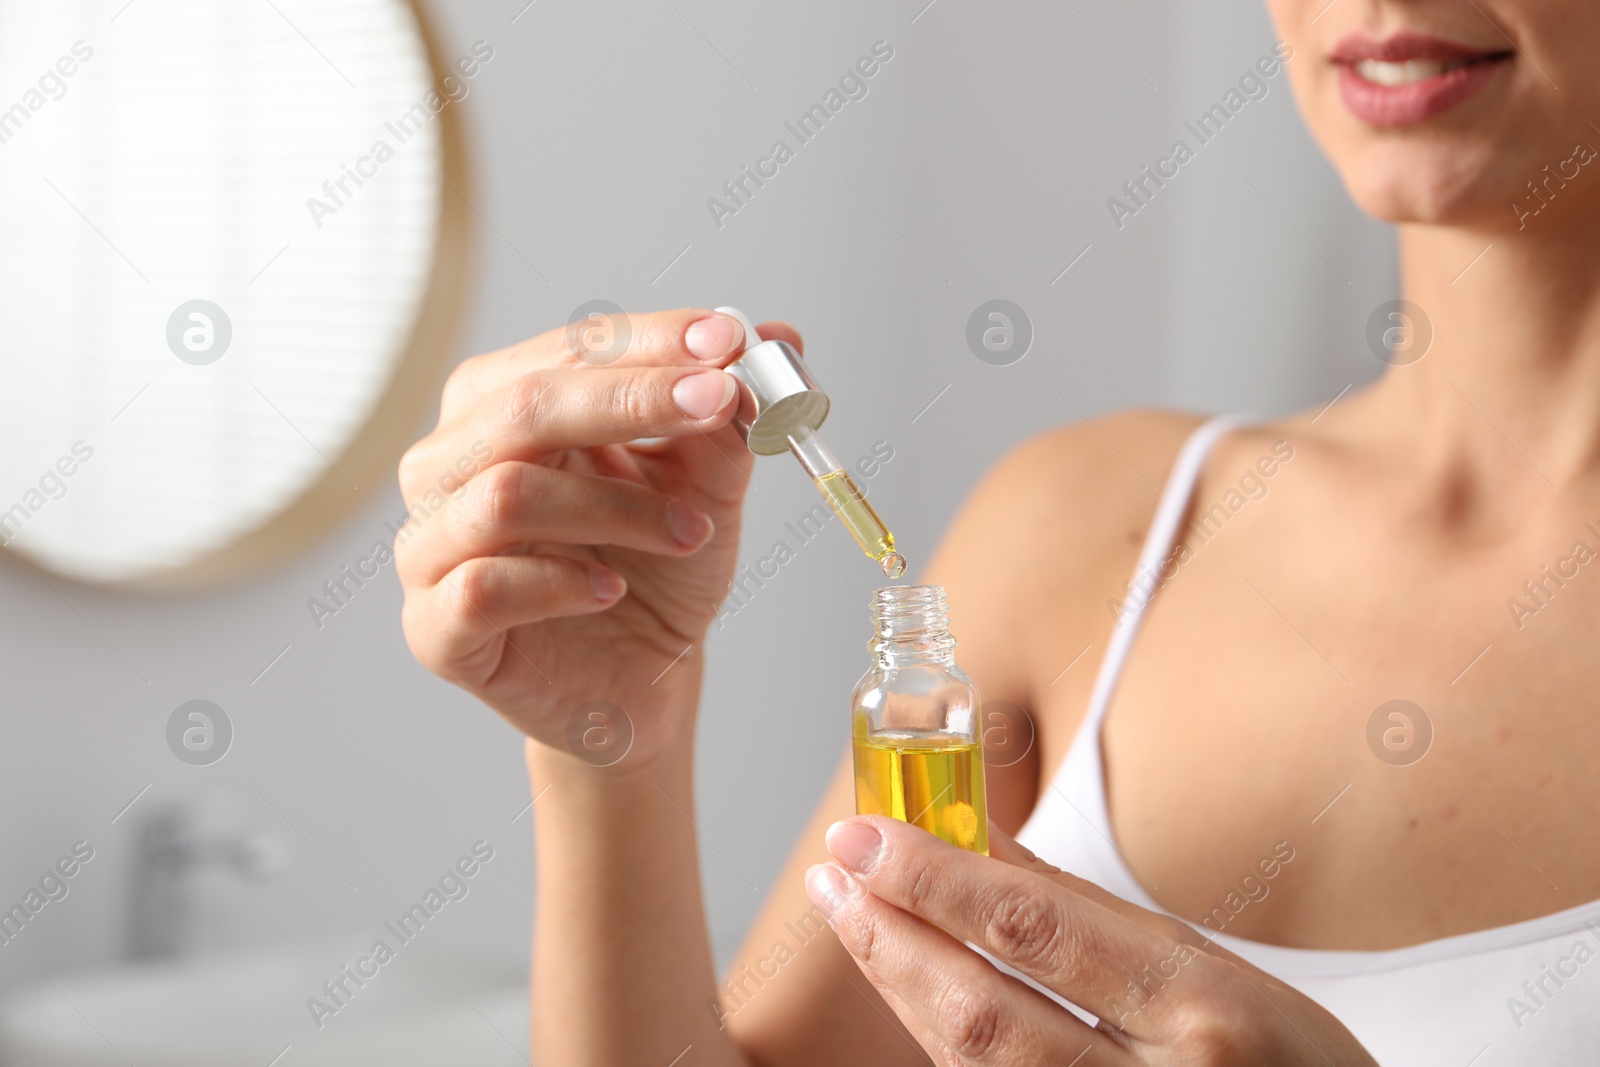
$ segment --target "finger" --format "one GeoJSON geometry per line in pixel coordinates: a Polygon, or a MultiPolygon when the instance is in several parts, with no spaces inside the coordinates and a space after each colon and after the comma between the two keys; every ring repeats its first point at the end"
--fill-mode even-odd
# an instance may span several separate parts
{"type": "MultiPolygon", "coordinates": [[[[736,319],[697,307],[652,313],[634,314],[620,312],[586,318],[511,346],[465,360],[447,379],[441,413],[447,417],[519,377],[534,370],[607,366],[724,366],[740,353],[746,345],[743,328],[736,319]]],[[[781,339],[802,348],[800,336],[792,327],[778,321],[757,326],[763,339],[781,339]]]]}
{"type": "Polygon", "coordinates": [[[642,437],[676,437],[720,428],[730,421],[736,408],[737,382],[730,374],[714,369],[607,368],[603,369],[546,371],[520,377],[480,405],[468,436],[485,438],[499,459],[533,459],[552,451],[623,443],[642,437]]]}
{"type": "Polygon", "coordinates": [[[512,460],[495,464],[471,479],[462,492],[446,501],[442,510],[416,528],[416,533],[397,549],[398,569],[406,585],[432,585],[464,560],[491,555],[524,543],[615,545],[661,554],[686,555],[701,547],[714,533],[713,521],[699,508],[643,486],[615,478],[597,477],[512,460]]]}
{"type": "Polygon", "coordinates": [[[889,1007],[904,1030],[931,1057],[944,1055],[949,1047],[929,1029],[922,1019],[897,993],[873,981],[859,962],[855,960],[864,980],[877,992],[880,999],[889,1007]]]}
{"type": "Polygon", "coordinates": [[[400,465],[401,489],[408,503],[453,473],[463,458],[475,459],[480,470],[486,459],[538,461],[550,452],[625,443],[640,437],[677,437],[720,429],[728,424],[736,409],[736,380],[721,370],[682,368],[595,368],[540,371],[522,376],[491,395],[464,416],[441,427],[408,450],[400,465]]]}
{"type": "Polygon", "coordinates": [[[807,892],[829,920],[847,951],[913,1031],[931,1035],[936,1044],[929,1052],[955,1057],[943,1061],[992,1067],[1020,1067],[1049,1062],[1067,1063],[1091,1050],[1101,1053],[1089,1063],[1133,1063],[1124,1049],[1045,996],[1001,972],[946,933],[885,902],[831,864],[812,866],[807,875],[807,892]]]}
{"type": "Polygon", "coordinates": [[[1061,869],[1048,863],[1000,829],[993,819],[988,819],[989,856],[1036,873],[1061,873],[1061,869]]]}
{"type": "MultiPolygon", "coordinates": [[[[990,819],[989,824],[990,857],[1037,875],[1043,876],[1078,893],[1119,914],[1132,918],[1149,917],[1154,920],[1164,920],[1169,917],[1158,916],[1088,881],[1048,863],[1005,833],[990,819]]],[[[1164,924],[1154,927],[1166,933],[1169,928],[1164,924]]]]}
{"type": "Polygon", "coordinates": [[[407,595],[401,616],[409,646],[422,665],[442,677],[463,684],[481,684],[491,674],[508,631],[517,626],[553,617],[595,613],[612,605],[627,589],[622,577],[604,566],[555,555],[481,556],[461,563],[431,588],[407,595]]]}
{"type": "Polygon", "coordinates": [[[660,312],[636,314],[621,312],[586,317],[516,344],[465,360],[448,378],[444,393],[444,415],[455,407],[468,405],[521,376],[536,370],[609,366],[721,365],[743,348],[743,330],[737,320],[704,309],[686,308],[660,312]]]}
{"type": "Polygon", "coordinates": [[[990,952],[995,958],[1098,1016],[1116,1018],[1122,1011],[1129,983],[1172,958],[1174,941],[1046,877],[950,845],[916,827],[882,816],[858,816],[832,825],[826,839],[833,855],[876,896],[990,952]]]}
{"type": "Polygon", "coordinates": [[[1201,948],[1209,954],[1240,963],[1245,962],[1230,952],[1216,945],[1210,935],[1173,916],[1152,912],[1045,861],[1000,830],[991,819],[989,825],[990,856],[1029,872],[1043,876],[1080,894],[1120,916],[1139,923],[1154,932],[1175,942],[1201,948]]]}
{"type": "Polygon", "coordinates": [[[802,335],[791,325],[780,320],[770,320],[757,324],[757,331],[762,340],[783,340],[796,349],[797,353],[803,356],[804,352],[804,343],[802,335]]]}

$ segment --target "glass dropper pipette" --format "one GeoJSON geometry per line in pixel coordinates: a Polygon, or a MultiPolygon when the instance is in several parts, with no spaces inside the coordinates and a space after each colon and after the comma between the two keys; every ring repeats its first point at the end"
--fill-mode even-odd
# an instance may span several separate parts
{"type": "Polygon", "coordinates": [[[738,308],[721,307],[714,310],[741,323],[745,338],[745,352],[725,369],[745,386],[735,421],[752,452],[763,456],[788,451],[796,456],[826,500],[867,556],[877,562],[886,576],[895,580],[905,573],[908,562],[896,549],[893,535],[867,500],[863,491],[816,433],[831,406],[827,396],[817,385],[794,348],[781,340],[762,340],[751,322],[738,308]]]}
{"type": "Polygon", "coordinates": [[[878,563],[886,577],[898,580],[907,570],[907,561],[895,548],[894,536],[865,497],[863,492],[813,429],[803,425],[795,432],[788,435],[789,448],[811,476],[813,481],[864,552],[878,563]]]}

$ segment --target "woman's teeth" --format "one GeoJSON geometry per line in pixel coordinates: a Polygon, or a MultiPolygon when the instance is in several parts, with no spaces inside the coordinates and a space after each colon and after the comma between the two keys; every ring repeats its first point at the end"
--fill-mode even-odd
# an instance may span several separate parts
{"type": "Polygon", "coordinates": [[[1356,73],[1365,80],[1382,86],[1397,86],[1413,84],[1437,77],[1468,65],[1471,60],[1414,60],[1394,62],[1365,59],[1355,63],[1356,73]]]}

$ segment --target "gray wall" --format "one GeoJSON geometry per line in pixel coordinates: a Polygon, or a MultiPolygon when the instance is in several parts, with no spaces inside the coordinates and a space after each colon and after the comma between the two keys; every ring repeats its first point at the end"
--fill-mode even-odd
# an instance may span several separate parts
{"type": "MultiPolygon", "coordinates": [[[[1361,340],[1366,314],[1394,288],[1392,237],[1358,217],[1300,125],[1282,73],[1119,231],[1105,204],[1273,44],[1264,16],[1249,0],[1199,6],[1174,2],[976,5],[955,0],[748,6],[725,0],[640,0],[604,5],[540,0],[510,24],[524,0],[458,0],[431,4],[450,57],[483,38],[497,50],[463,105],[478,171],[476,287],[459,350],[461,357],[560,325],[580,302],[602,297],[634,309],[734,303],[758,318],[786,317],[806,333],[809,361],[835,400],[827,438],[847,461],[886,438],[896,454],[870,487],[913,560],[923,559],[973,481],[1007,446],[1047,426],[1137,403],[1272,412],[1321,403],[1378,369],[1361,340]],[[855,100],[719,230],[705,205],[724,180],[758,156],[880,38],[896,53],[855,100]],[[968,314],[991,297],[1023,306],[1036,330],[1031,352],[1012,367],[981,364],[963,340],[968,314]]],[[[0,753],[0,900],[12,900],[79,837],[97,850],[66,899],[0,953],[0,980],[22,979],[116,959],[125,933],[126,881],[139,817],[163,802],[195,797],[220,822],[283,833],[295,848],[291,867],[267,885],[209,877],[196,910],[201,946],[211,950],[373,928],[409,903],[479,837],[498,852],[438,939],[519,966],[526,955],[533,862],[519,738],[488,711],[415,665],[399,633],[399,590],[389,575],[317,631],[304,602],[403,510],[389,486],[309,553],[252,583],[198,598],[142,599],[47,581],[16,563],[0,563],[0,695],[9,729],[0,753]],[[231,754],[210,768],[184,766],[166,750],[162,729],[173,707],[196,697],[224,706],[238,729],[231,754]],[[110,819],[148,784],[151,789],[115,825],[110,819]]],[[[845,741],[846,694],[865,665],[863,591],[874,582],[872,567],[839,531],[807,546],[712,639],[701,741],[700,828],[717,847],[703,856],[719,957],[735,947],[845,741]]],[[[746,553],[760,556],[814,497],[795,465],[780,458],[761,463],[747,508],[746,553]]]]}

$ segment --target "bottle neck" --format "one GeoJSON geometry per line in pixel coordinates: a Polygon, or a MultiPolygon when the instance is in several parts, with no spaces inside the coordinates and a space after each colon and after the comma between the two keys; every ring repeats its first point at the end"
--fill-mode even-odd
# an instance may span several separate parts
{"type": "Polygon", "coordinates": [[[871,606],[875,635],[869,646],[882,670],[911,664],[928,663],[953,667],[956,642],[949,632],[946,596],[942,586],[905,586],[878,589],[874,593],[871,606]]]}

